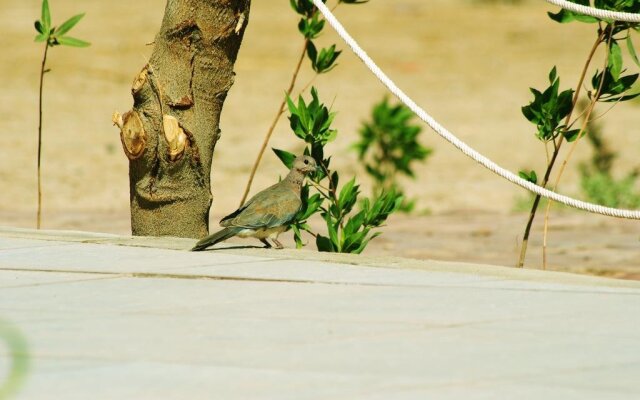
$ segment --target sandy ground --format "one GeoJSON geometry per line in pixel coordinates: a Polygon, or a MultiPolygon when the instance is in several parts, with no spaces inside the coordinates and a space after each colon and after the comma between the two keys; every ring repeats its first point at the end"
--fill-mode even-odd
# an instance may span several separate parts
{"type": "MultiPolygon", "coordinates": [[[[540,171],[545,160],[542,146],[533,136],[533,127],[521,116],[520,107],[529,101],[528,87],[545,85],[548,69],[557,64],[563,86],[574,85],[593,39],[592,29],[582,24],[558,25],[545,16],[552,7],[540,0],[526,1],[518,5],[501,5],[497,2],[453,0],[373,0],[364,6],[341,6],[336,13],[374,59],[423,107],[468,143],[508,169],[534,168],[540,171]]],[[[162,19],[164,1],[90,1],[54,0],[52,4],[54,22],[82,11],[88,13],[73,34],[93,43],[88,49],[56,48],[51,51],[45,83],[43,165],[44,227],[128,233],[128,163],[120,148],[118,132],[110,123],[113,110],[126,111],[132,106],[129,85],[151,50],[150,43],[162,19]]],[[[516,203],[526,193],[483,169],[425,128],[421,141],[435,150],[433,157],[417,169],[417,179],[406,183],[409,195],[418,197],[418,215],[393,217],[382,237],[366,251],[372,254],[389,254],[513,265],[516,248],[527,215],[512,212],[516,203]]],[[[214,200],[212,220],[235,209],[262,138],[275,112],[302,44],[296,29],[296,18],[285,1],[254,0],[248,30],[236,65],[237,79],[226,102],[221,124],[223,134],[214,156],[213,173],[214,200]]],[[[3,35],[3,56],[0,60],[0,132],[0,183],[0,224],[32,228],[35,223],[38,71],[43,46],[33,43],[32,21],[39,15],[39,1],[0,1],[0,24],[3,35]]],[[[549,248],[552,268],[630,277],[640,274],[638,223],[565,212],[553,216],[549,248]]],[[[335,72],[314,79],[323,100],[334,103],[339,139],[331,145],[336,167],[345,175],[360,174],[350,144],[356,140],[358,127],[386,92],[353,55],[345,51],[335,72]]],[[[620,152],[618,168],[625,172],[636,165],[640,138],[632,127],[638,127],[638,103],[618,105],[603,121],[613,147],[620,152]]],[[[256,179],[255,188],[265,187],[285,172],[275,157],[268,153],[256,179]]],[[[578,195],[575,164],[590,157],[588,146],[580,146],[560,191],[578,195]]],[[[272,146],[296,151],[297,147],[286,123],[279,123],[272,146]]],[[[530,267],[540,266],[540,240],[537,232],[530,248],[530,267]]],[[[307,66],[300,77],[301,87],[313,78],[307,66]]],[[[322,39],[324,44],[338,41],[329,28],[322,39]]]]}

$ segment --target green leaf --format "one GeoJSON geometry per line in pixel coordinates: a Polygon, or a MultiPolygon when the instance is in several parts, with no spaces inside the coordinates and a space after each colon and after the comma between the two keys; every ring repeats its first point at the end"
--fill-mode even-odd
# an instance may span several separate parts
{"type": "Polygon", "coordinates": [[[273,151],[276,155],[283,163],[288,169],[292,169],[293,163],[296,157],[296,155],[287,151],[278,149],[272,148],[273,151]]]}
{"type": "Polygon", "coordinates": [[[550,83],[554,83],[557,77],[557,70],[555,65],[550,72],[549,75],[549,79],[550,83]]]}
{"type": "MultiPolygon", "coordinates": [[[[311,0],[290,0],[291,6],[295,12],[303,16],[307,17],[311,17],[317,11],[314,5],[311,0]]],[[[323,0],[324,3],[327,0],[323,0]]]]}
{"type": "Polygon", "coordinates": [[[66,21],[61,24],[55,31],[54,33],[58,36],[62,36],[63,35],[69,31],[83,18],[85,14],[84,13],[73,16],[66,21]]]}
{"type": "Polygon", "coordinates": [[[305,38],[310,39],[316,39],[319,35],[323,29],[325,24],[325,20],[319,17],[318,13],[314,13],[312,18],[301,18],[298,24],[298,28],[305,38]]]}
{"type": "Polygon", "coordinates": [[[539,119],[538,117],[538,113],[534,112],[531,105],[527,105],[529,106],[523,106],[521,109],[522,113],[525,117],[525,118],[531,122],[536,123],[537,123],[539,119]]]}
{"type": "Polygon", "coordinates": [[[291,114],[295,114],[297,113],[297,109],[294,103],[290,97],[291,96],[286,95],[286,99],[289,111],[291,114]]]}
{"type": "Polygon", "coordinates": [[[86,47],[90,46],[90,43],[79,39],[70,37],[63,36],[61,37],[57,37],[56,39],[59,44],[74,47],[86,47]]]}
{"type": "Polygon", "coordinates": [[[322,49],[316,59],[316,62],[314,68],[318,73],[325,73],[330,71],[336,66],[335,62],[342,51],[336,51],[336,47],[335,44],[327,48],[322,49]]]}
{"type": "Polygon", "coordinates": [[[339,224],[336,220],[335,224],[334,222],[329,214],[326,214],[325,217],[326,224],[333,250],[339,252],[340,252],[341,248],[340,241],[338,237],[338,228],[339,224]]]}
{"type": "Polygon", "coordinates": [[[370,229],[366,228],[362,231],[356,232],[345,238],[344,246],[343,247],[342,252],[347,253],[354,253],[358,254],[357,249],[361,247],[362,242],[366,239],[366,235],[369,233],[370,229]]]}
{"type": "Polygon", "coordinates": [[[51,16],[49,7],[48,0],[43,0],[42,5],[41,13],[41,17],[40,21],[41,21],[43,28],[45,32],[49,32],[51,27],[51,16]]]}
{"type": "Polygon", "coordinates": [[[43,42],[47,40],[48,36],[44,33],[43,33],[36,36],[35,37],[34,41],[39,42],[43,42]]]}
{"type": "Polygon", "coordinates": [[[316,47],[313,42],[310,39],[307,44],[307,50],[306,48],[308,58],[309,58],[312,64],[312,68],[316,71],[317,71],[317,57],[318,55],[316,47]]]}
{"type": "Polygon", "coordinates": [[[636,93],[634,94],[621,96],[617,97],[613,97],[598,101],[605,102],[622,102],[634,99],[640,95],[640,93],[636,93]]]}
{"type": "Polygon", "coordinates": [[[548,14],[551,19],[556,21],[560,23],[566,23],[576,21],[586,23],[595,23],[599,21],[597,18],[578,13],[574,13],[570,11],[564,9],[557,14],[549,13],[548,14]]]}
{"type": "Polygon", "coordinates": [[[294,232],[294,240],[296,244],[296,249],[301,249],[304,245],[303,241],[302,240],[302,236],[300,230],[298,226],[294,224],[291,227],[294,232]]]}
{"type": "Polygon", "coordinates": [[[613,78],[616,82],[619,79],[622,68],[622,53],[620,47],[615,40],[611,42],[608,58],[608,63],[609,69],[613,78]]]}
{"type": "Polygon", "coordinates": [[[529,172],[522,170],[517,174],[521,177],[521,178],[525,180],[534,184],[537,184],[538,180],[537,174],[533,169],[529,172]]]}
{"type": "Polygon", "coordinates": [[[566,117],[570,113],[573,108],[573,99],[574,93],[573,89],[569,89],[560,93],[557,100],[558,106],[558,117],[561,119],[566,117]]]}
{"type": "MultiPolygon", "coordinates": [[[[553,20],[560,23],[566,23],[576,21],[587,23],[594,23],[599,21],[597,18],[578,13],[573,12],[565,9],[561,9],[558,13],[554,14],[548,11],[548,16],[553,20]]],[[[572,0],[572,2],[578,4],[586,6],[590,6],[589,0],[572,0]]]]}
{"type": "Polygon", "coordinates": [[[358,249],[354,250],[353,253],[358,254],[362,253],[366,246],[369,242],[370,241],[381,235],[381,233],[379,232],[375,232],[369,237],[364,240],[363,241],[358,249]]]}
{"type": "Polygon", "coordinates": [[[44,31],[41,21],[37,20],[34,22],[34,26],[37,32],[42,33],[40,34],[45,33],[45,29],[44,31]]]}
{"type": "MultiPolygon", "coordinates": [[[[581,129],[573,129],[575,130],[565,131],[563,134],[564,138],[568,141],[566,142],[574,142],[577,138],[578,140],[578,136],[580,133],[581,129]]],[[[579,136],[582,136],[586,133],[584,132],[579,136]]]]}
{"type": "Polygon", "coordinates": [[[314,194],[314,195],[308,198],[306,204],[303,204],[303,209],[299,210],[299,215],[296,217],[300,220],[306,220],[318,211],[325,199],[318,194],[314,194]]]}
{"type": "Polygon", "coordinates": [[[324,236],[318,234],[316,237],[316,244],[318,251],[323,252],[334,252],[334,250],[330,239],[324,236]]]}
{"type": "Polygon", "coordinates": [[[634,62],[640,67],[640,61],[635,50],[635,48],[631,39],[631,35],[629,33],[627,36],[626,42],[629,53],[634,62]]]}
{"type": "Polygon", "coordinates": [[[355,177],[348,181],[345,185],[340,192],[338,199],[338,206],[346,213],[350,212],[350,211],[357,200],[358,194],[359,186],[355,184],[355,177]]]}

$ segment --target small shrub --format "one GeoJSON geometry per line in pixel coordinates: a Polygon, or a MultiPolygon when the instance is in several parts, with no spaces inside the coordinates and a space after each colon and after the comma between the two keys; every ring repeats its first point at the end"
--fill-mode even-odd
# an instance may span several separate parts
{"type": "MultiPolygon", "coordinates": [[[[304,154],[313,156],[319,167],[318,171],[309,177],[311,184],[307,183],[302,192],[303,205],[292,226],[297,248],[304,246],[302,232],[305,231],[315,237],[317,249],[324,252],[361,253],[372,239],[380,235],[375,229],[382,226],[390,214],[396,211],[404,198],[394,190],[383,191],[377,196],[361,199],[359,187],[354,176],[340,188],[340,174],[330,168],[331,156],[325,155],[325,146],[336,138],[337,131],[331,127],[335,115],[319,99],[316,89],[311,88],[312,99],[308,103],[300,96],[297,105],[288,97],[287,101],[290,114],[290,126],[296,137],[305,143],[304,154]],[[308,219],[319,213],[325,223],[327,230],[324,234],[313,232],[308,223],[308,219]],[[310,195],[312,188],[316,193],[310,195]]],[[[283,150],[274,149],[275,153],[289,169],[296,155],[283,150]]]]}
{"type": "MultiPolygon", "coordinates": [[[[586,138],[594,151],[589,163],[582,163],[579,168],[581,178],[580,182],[583,193],[588,201],[609,207],[620,208],[640,208],[640,194],[637,183],[640,172],[637,168],[629,172],[621,178],[614,178],[613,171],[617,154],[611,150],[603,134],[602,127],[593,120],[588,122],[586,138]]],[[[579,104],[580,108],[584,108],[585,104],[579,104]]]]}
{"type": "MultiPolygon", "coordinates": [[[[422,130],[421,126],[411,123],[415,116],[409,108],[401,104],[391,105],[386,97],[382,101],[374,106],[371,115],[371,120],[364,123],[359,131],[360,139],[354,146],[358,154],[359,159],[364,165],[367,172],[375,181],[374,196],[386,192],[393,191],[399,194],[403,194],[403,190],[398,182],[399,175],[415,178],[413,167],[416,162],[423,162],[432,154],[432,150],[421,145],[418,141],[418,137],[422,130]]],[[[415,206],[415,200],[405,199],[398,210],[405,212],[411,212],[415,206]]]]}

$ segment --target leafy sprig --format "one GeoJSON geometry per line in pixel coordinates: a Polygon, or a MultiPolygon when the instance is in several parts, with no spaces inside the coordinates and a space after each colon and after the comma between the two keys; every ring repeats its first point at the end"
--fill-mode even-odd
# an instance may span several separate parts
{"type": "Polygon", "coordinates": [[[546,142],[556,139],[561,134],[565,133],[569,136],[573,136],[573,132],[567,132],[567,126],[560,122],[572,111],[574,90],[570,89],[559,92],[560,80],[557,76],[556,66],[549,72],[549,79],[550,85],[542,92],[534,88],[529,88],[535,98],[526,106],[522,107],[522,112],[526,119],[535,124],[537,129],[536,136],[539,140],[546,142]]]}
{"type": "MultiPolygon", "coordinates": [[[[337,65],[336,62],[342,51],[336,50],[335,44],[319,50],[314,42],[321,34],[325,26],[325,21],[311,0],[290,0],[291,7],[301,18],[298,24],[298,29],[306,40],[306,53],[313,69],[316,73],[321,74],[329,72],[337,65]]],[[[349,4],[353,5],[366,3],[369,0],[340,0],[337,4],[349,4]]],[[[326,4],[326,0],[322,1],[326,4]]]]}
{"type": "MultiPolygon", "coordinates": [[[[300,96],[296,105],[292,99],[287,99],[290,115],[290,127],[294,134],[305,143],[304,155],[311,155],[319,166],[318,170],[310,176],[311,184],[306,184],[301,193],[302,206],[295,219],[292,228],[297,247],[301,247],[305,244],[301,232],[306,231],[315,237],[316,245],[319,251],[358,253],[362,252],[370,241],[381,233],[372,231],[383,225],[389,215],[398,209],[404,197],[393,190],[384,192],[372,199],[359,200],[361,193],[354,177],[341,187],[339,173],[330,169],[331,157],[325,157],[325,146],[336,138],[337,131],[331,127],[335,115],[320,101],[316,88],[311,88],[311,101],[307,102],[300,96]],[[314,214],[320,214],[327,228],[327,234],[314,233],[307,222],[314,214]],[[311,189],[317,192],[310,196],[311,189]]],[[[273,149],[274,153],[289,169],[292,165],[296,155],[285,150],[273,149]]]]}
{"type": "Polygon", "coordinates": [[[39,98],[39,114],[38,137],[37,164],[37,184],[38,198],[36,226],[39,230],[41,223],[42,199],[41,165],[42,141],[42,107],[44,74],[49,71],[46,67],[47,57],[49,48],[59,45],[63,45],[75,47],[86,47],[90,45],[88,42],[66,35],[84,16],[84,13],[75,15],[67,20],[57,27],[53,26],[48,0],[43,0],[41,7],[41,15],[40,19],[35,21],[34,26],[38,33],[35,38],[35,42],[45,42],[45,44],[40,73],[39,98]]]}
{"type": "Polygon", "coordinates": [[[48,2],[48,0],[43,0],[41,10],[41,18],[35,21],[34,26],[38,33],[35,38],[35,42],[45,42],[51,47],[59,45],[63,45],[75,47],[87,47],[91,44],[83,40],[65,35],[84,17],[84,13],[75,15],[56,27],[52,25],[51,14],[48,2]]]}

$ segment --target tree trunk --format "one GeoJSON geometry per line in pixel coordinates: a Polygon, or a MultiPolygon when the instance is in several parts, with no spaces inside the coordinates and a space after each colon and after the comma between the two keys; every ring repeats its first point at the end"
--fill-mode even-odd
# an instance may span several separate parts
{"type": "Polygon", "coordinates": [[[233,68],[248,19],[251,0],[168,0],[160,32],[156,37],[151,59],[134,80],[132,87],[134,102],[133,109],[123,115],[114,114],[114,122],[120,127],[123,149],[130,161],[129,171],[132,235],[154,236],[201,237],[208,233],[208,220],[212,197],[210,182],[211,161],[216,143],[220,136],[219,120],[225,98],[234,81],[233,68]]]}

